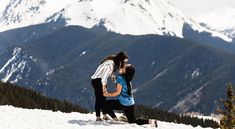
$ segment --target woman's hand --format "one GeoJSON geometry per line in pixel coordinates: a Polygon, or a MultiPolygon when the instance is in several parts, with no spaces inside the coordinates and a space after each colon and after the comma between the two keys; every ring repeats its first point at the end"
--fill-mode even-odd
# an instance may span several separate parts
{"type": "Polygon", "coordinates": [[[103,92],[103,96],[104,96],[108,97],[109,95],[110,94],[106,91],[108,90],[104,91],[103,92]]]}
{"type": "Polygon", "coordinates": [[[114,74],[112,72],[112,75],[110,77],[113,82],[116,83],[116,78],[114,74]]]}

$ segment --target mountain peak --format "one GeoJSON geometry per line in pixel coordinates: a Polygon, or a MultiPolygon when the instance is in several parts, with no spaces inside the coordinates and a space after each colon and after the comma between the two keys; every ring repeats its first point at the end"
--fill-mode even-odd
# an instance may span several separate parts
{"type": "Polygon", "coordinates": [[[20,23],[28,20],[32,18],[35,14],[39,13],[39,9],[46,4],[46,1],[44,0],[33,0],[29,1],[23,0],[11,0],[4,10],[3,11],[0,21],[7,25],[11,24],[20,23]]]}
{"type": "Polygon", "coordinates": [[[183,37],[182,32],[183,23],[184,24],[188,18],[184,16],[182,12],[171,4],[163,0],[158,1],[148,0],[115,0],[111,1],[107,0],[98,1],[94,0],[92,1],[87,1],[77,2],[71,5],[66,7],[63,12],[57,12],[55,16],[50,18],[52,19],[47,19],[47,21],[57,21],[58,16],[63,16],[64,19],[68,19],[66,21],[67,25],[80,25],[89,28],[99,24],[102,20],[102,23],[108,30],[123,34],[141,35],[146,34],[151,34],[168,35],[180,37],[183,37]],[[99,3],[106,3],[110,6],[105,6],[99,3]],[[73,13],[75,9],[78,10],[76,14],[73,13]]]}
{"type": "Polygon", "coordinates": [[[202,22],[219,31],[220,31],[231,34],[232,37],[235,37],[235,19],[234,21],[235,13],[235,9],[230,7],[223,7],[218,9],[217,9],[210,12],[199,17],[198,16],[198,21],[202,22]]]}
{"type": "Polygon", "coordinates": [[[52,22],[61,23],[67,25],[77,25],[89,28],[102,24],[107,30],[122,34],[140,35],[151,34],[174,36],[184,38],[182,33],[184,24],[188,24],[195,30],[199,32],[207,32],[212,33],[212,36],[216,36],[221,38],[227,41],[231,41],[233,40],[229,37],[218,32],[214,32],[203,27],[198,23],[194,21],[190,18],[183,14],[181,10],[173,5],[167,0],[108,0],[70,0],[69,2],[65,0],[59,0],[55,2],[57,3],[47,0],[28,1],[24,0],[12,0],[5,8],[2,12],[2,17],[0,14],[0,31],[3,31],[9,29],[26,26],[34,24],[39,24],[47,22],[52,22]],[[108,6],[103,6],[105,2],[108,6]],[[18,4],[14,9],[16,3],[18,4]],[[23,8],[20,10],[18,9],[23,8]]]}

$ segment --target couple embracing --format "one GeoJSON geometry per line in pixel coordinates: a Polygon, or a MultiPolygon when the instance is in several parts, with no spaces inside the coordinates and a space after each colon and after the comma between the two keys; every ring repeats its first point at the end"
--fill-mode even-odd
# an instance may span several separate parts
{"type": "Polygon", "coordinates": [[[129,123],[135,123],[139,125],[147,124],[151,124],[151,126],[157,126],[157,121],[153,119],[136,119],[134,111],[134,106],[135,104],[133,96],[131,92],[132,88],[131,80],[133,79],[135,71],[134,67],[130,64],[128,64],[128,57],[126,53],[127,52],[119,52],[118,54],[109,56],[104,59],[100,64],[93,75],[91,77],[91,83],[94,89],[95,95],[96,100],[95,101],[96,121],[108,120],[109,119],[108,114],[113,120],[118,121],[118,119],[115,114],[113,110],[120,110],[124,111],[129,123]],[[112,81],[115,82],[116,90],[113,92],[108,92],[107,90],[107,86],[108,78],[111,78],[112,81]],[[106,101],[106,97],[116,97],[116,99],[106,101]],[[103,114],[103,118],[100,117],[100,114],[101,110],[103,114]],[[115,72],[117,72],[118,76],[116,78],[115,76],[115,72]]]}

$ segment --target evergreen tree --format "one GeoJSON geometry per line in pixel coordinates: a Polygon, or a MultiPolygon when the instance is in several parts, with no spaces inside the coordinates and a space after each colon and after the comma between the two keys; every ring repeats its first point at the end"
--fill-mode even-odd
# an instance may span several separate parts
{"type": "Polygon", "coordinates": [[[233,90],[233,87],[231,83],[228,84],[227,93],[227,99],[225,100],[222,99],[220,100],[223,105],[224,108],[222,109],[218,108],[217,111],[223,115],[222,119],[220,121],[220,125],[221,129],[234,129],[235,127],[235,98],[233,90]]]}

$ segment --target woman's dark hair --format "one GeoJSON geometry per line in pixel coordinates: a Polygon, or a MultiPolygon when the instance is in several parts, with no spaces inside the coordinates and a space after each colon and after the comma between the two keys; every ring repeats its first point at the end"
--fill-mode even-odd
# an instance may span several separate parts
{"type": "Polygon", "coordinates": [[[127,59],[128,59],[127,53],[125,52],[119,52],[115,57],[114,59],[115,69],[118,69],[123,67],[124,65],[124,60],[127,59]]]}
{"type": "Polygon", "coordinates": [[[101,64],[108,60],[113,60],[114,62],[114,71],[116,71],[118,69],[123,67],[124,65],[124,59],[128,59],[127,53],[125,52],[120,52],[116,55],[111,55],[105,58],[101,61],[101,64]]]}
{"type": "Polygon", "coordinates": [[[127,92],[130,96],[131,94],[132,87],[131,80],[133,79],[135,72],[135,70],[133,66],[131,65],[132,66],[128,66],[126,69],[126,73],[124,75],[127,85],[128,90],[127,92]]]}
{"type": "Polygon", "coordinates": [[[106,57],[101,61],[100,65],[101,64],[108,60],[113,60],[114,62],[115,58],[116,55],[111,55],[106,57]]]}

